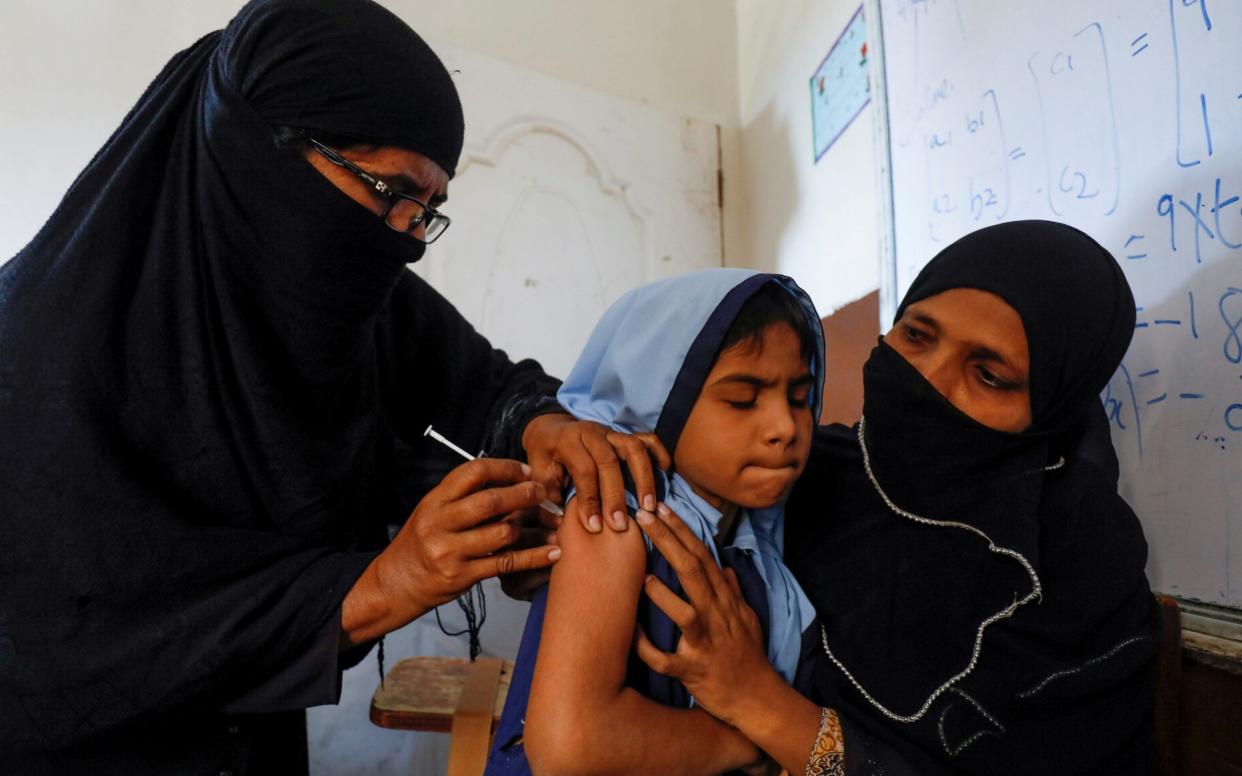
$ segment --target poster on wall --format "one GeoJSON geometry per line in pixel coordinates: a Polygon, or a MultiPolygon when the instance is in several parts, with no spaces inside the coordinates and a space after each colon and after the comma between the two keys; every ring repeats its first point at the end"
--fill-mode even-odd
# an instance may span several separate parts
{"type": "Polygon", "coordinates": [[[818,67],[810,81],[811,105],[815,163],[819,160],[870,101],[870,90],[866,23],[861,5],[818,67]]]}

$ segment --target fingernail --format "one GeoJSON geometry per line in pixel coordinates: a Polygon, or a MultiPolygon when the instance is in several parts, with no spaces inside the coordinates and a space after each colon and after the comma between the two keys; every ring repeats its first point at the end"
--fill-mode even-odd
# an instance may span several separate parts
{"type": "Polygon", "coordinates": [[[643,508],[649,511],[653,511],[656,507],[655,496],[648,494],[643,497],[643,508]]]}
{"type": "Polygon", "coordinates": [[[529,465],[522,463],[521,468],[523,475],[528,477],[531,475],[532,471],[529,465]]]}
{"type": "Polygon", "coordinates": [[[638,510],[635,515],[635,519],[640,525],[645,526],[650,525],[654,520],[654,515],[650,512],[646,510],[638,510]]]}
{"type": "Polygon", "coordinates": [[[644,582],[649,584],[649,583],[653,582],[656,578],[653,574],[648,574],[645,578],[644,582]]]}
{"type": "Polygon", "coordinates": [[[667,505],[663,503],[660,503],[657,508],[658,513],[663,517],[671,516],[671,511],[667,505]]]}
{"type": "Polygon", "coordinates": [[[592,515],[588,517],[587,524],[588,529],[590,532],[597,533],[601,531],[602,527],[601,518],[597,515],[592,515]]]}
{"type": "Polygon", "coordinates": [[[544,485],[539,482],[534,483],[535,487],[535,491],[536,497],[542,500],[546,498],[546,489],[544,485]]]}
{"type": "Polygon", "coordinates": [[[618,530],[624,530],[627,525],[627,521],[625,513],[619,510],[613,513],[611,520],[613,527],[618,530]]]}
{"type": "Polygon", "coordinates": [[[558,547],[555,547],[549,551],[547,556],[549,559],[554,561],[560,558],[562,554],[562,550],[558,547]]]}

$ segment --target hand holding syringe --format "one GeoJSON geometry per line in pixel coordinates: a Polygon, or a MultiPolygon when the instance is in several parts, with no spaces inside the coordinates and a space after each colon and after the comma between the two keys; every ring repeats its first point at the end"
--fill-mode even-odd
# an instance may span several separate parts
{"type": "Polygon", "coordinates": [[[547,486],[531,479],[532,467],[515,460],[482,458],[454,468],[419,500],[390,543],[367,565],[342,601],[341,645],[358,645],[401,627],[439,605],[459,597],[478,582],[491,577],[524,577],[556,563],[562,550],[553,544],[531,547],[523,539],[524,527],[510,516],[528,512],[548,496],[547,486]]]}
{"type": "MultiPolygon", "coordinates": [[[[425,431],[424,435],[432,438],[460,455],[468,461],[476,460],[476,457],[451,441],[435,430],[430,424],[425,431]]],[[[544,499],[540,504],[541,509],[563,518],[564,512],[562,508],[548,499],[544,499]]]]}

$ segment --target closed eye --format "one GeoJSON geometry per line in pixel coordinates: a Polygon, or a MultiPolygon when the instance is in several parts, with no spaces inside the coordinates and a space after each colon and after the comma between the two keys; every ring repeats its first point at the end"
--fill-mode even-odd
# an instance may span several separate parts
{"type": "Polygon", "coordinates": [[[979,365],[976,369],[980,379],[985,385],[994,390],[1009,391],[1017,390],[1020,386],[1020,384],[1004,379],[985,367],[979,365]]]}
{"type": "Polygon", "coordinates": [[[903,324],[903,334],[906,340],[915,344],[923,344],[929,341],[931,338],[930,334],[920,329],[909,324],[903,324]]]}

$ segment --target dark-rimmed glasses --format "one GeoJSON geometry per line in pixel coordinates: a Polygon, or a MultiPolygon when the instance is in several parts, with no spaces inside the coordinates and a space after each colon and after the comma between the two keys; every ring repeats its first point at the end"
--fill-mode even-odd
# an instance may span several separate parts
{"type": "Polygon", "coordinates": [[[451,223],[451,219],[420,199],[395,190],[386,182],[360,168],[341,155],[339,151],[312,138],[306,137],[311,147],[329,161],[350,171],[386,200],[386,206],[381,216],[385,224],[395,231],[408,234],[415,239],[420,239],[414,233],[419,226],[423,225],[423,236],[420,241],[428,245],[440,237],[451,223]]]}

